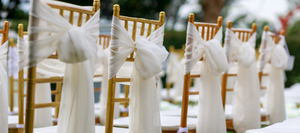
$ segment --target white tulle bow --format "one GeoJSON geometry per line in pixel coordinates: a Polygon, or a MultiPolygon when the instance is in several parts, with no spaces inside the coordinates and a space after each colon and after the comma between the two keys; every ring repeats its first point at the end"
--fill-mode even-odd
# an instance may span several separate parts
{"type": "Polygon", "coordinates": [[[96,12],[93,17],[93,19],[91,19],[85,23],[80,27],[76,27],[71,24],[57,13],[50,7],[44,3],[36,0],[33,5],[36,10],[30,10],[30,15],[39,19],[39,25],[35,26],[29,27],[29,33],[32,34],[39,33],[38,40],[32,41],[29,42],[29,49],[39,49],[34,52],[30,52],[29,55],[31,58],[29,62],[29,66],[32,66],[43,59],[47,58],[50,55],[57,50],[59,56],[59,60],[63,62],[69,63],[73,63],[82,62],[96,56],[97,49],[96,44],[98,38],[99,32],[99,19],[100,11],[96,12]]]}
{"type": "Polygon", "coordinates": [[[122,65],[125,61],[128,55],[134,51],[136,52],[135,56],[134,65],[138,74],[143,78],[147,79],[153,76],[158,73],[162,70],[162,66],[161,62],[163,62],[167,57],[168,53],[162,45],[163,38],[164,34],[160,32],[164,32],[164,25],[155,31],[148,37],[146,38],[142,36],[136,36],[136,41],[132,40],[129,33],[127,31],[123,26],[120,20],[116,17],[113,18],[112,36],[110,48],[112,53],[117,54],[110,57],[110,67],[109,79],[113,78],[122,65]]]}

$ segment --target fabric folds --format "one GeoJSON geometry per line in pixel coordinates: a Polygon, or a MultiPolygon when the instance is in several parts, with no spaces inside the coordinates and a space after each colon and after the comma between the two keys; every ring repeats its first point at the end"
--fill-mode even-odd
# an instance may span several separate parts
{"type": "Polygon", "coordinates": [[[18,71],[17,56],[17,47],[11,47],[10,45],[9,50],[9,52],[8,57],[9,55],[8,59],[9,58],[8,60],[9,74],[10,77],[13,76],[15,80],[18,76],[18,71]]]}
{"type": "Polygon", "coordinates": [[[66,63],[62,92],[62,94],[58,127],[58,133],[80,133],[87,132],[91,133],[95,132],[94,110],[93,79],[94,72],[97,59],[97,41],[99,33],[99,19],[100,11],[96,12],[91,19],[90,19],[80,27],[77,27],[72,25],[47,5],[39,0],[34,0],[31,4],[30,16],[38,20],[38,25],[29,25],[29,35],[37,35],[37,39],[33,41],[29,41],[29,50],[34,50],[29,53],[29,67],[32,67],[42,60],[48,57],[56,51],[59,56],[59,60],[66,63]]]}
{"type": "Polygon", "coordinates": [[[259,80],[256,67],[255,58],[255,50],[254,50],[256,38],[256,33],[253,33],[249,40],[245,42],[241,42],[236,36],[231,29],[226,29],[225,44],[226,54],[228,58],[230,64],[236,61],[238,62],[238,68],[236,82],[234,89],[233,115],[233,121],[234,127],[237,133],[243,133],[247,130],[260,128],[260,91],[259,80]]]}
{"type": "Polygon", "coordinates": [[[288,59],[287,54],[284,48],[285,43],[285,39],[284,36],[280,36],[281,40],[276,45],[275,43],[272,39],[270,35],[273,33],[269,32],[265,32],[264,30],[262,40],[262,45],[259,51],[260,51],[261,54],[259,58],[259,69],[261,72],[266,65],[270,60],[269,72],[267,78],[267,83],[266,87],[267,87],[265,95],[264,104],[265,109],[266,107],[266,111],[270,116],[270,124],[274,124],[275,123],[284,121],[286,117],[285,107],[284,92],[284,69],[286,68],[288,59]],[[265,45],[265,48],[263,48],[263,45],[265,45]]]}
{"type": "Polygon", "coordinates": [[[164,47],[162,46],[164,33],[164,25],[155,31],[147,38],[141,36],[137,36],[135,41],[133,41],[129,33],[127,32],[122,23],[117,17],[113,17],[112,26],[112,38],[110,46],[111,54],[109,62],[109,79],[113,78],[116,74],[125,61],[127,57],[131,52],[135,51],[135,58],[133,67],[133,71],[131,77],[130,90],[129,117],[130,121],[129,126],[130,133],[160,133],[161,131],[160,119],[159,106],[156,99],[156,84],[155,75],[162,71],[162,62],[168,57],[168,53],[164,47]]]}
{"type": "Polygon", "coordinates": [[[222,104],[220,90],[220,80],[219,76],[223,71],[227,71],[228,65],[226,57],[225,52],[221,45],[222,34],[222,30],[219,30],[212,40],[204,41],[199,33],[196,28],[194,24],[188,22],[187,39],[185,57],[186,57],[185,68],[185,74],[189,73],[199,60],[203,57],[203,61],[200,72],[201,78],[200,76],[199,101],[198,105],[199,109],[197,118],[196,133],[226,133],[225,117],[222,104]],[[192,49],[192,51],[188,50],[192,49]]]}
{"type": "Polygon", "coordinates": [[[174,93],[171,93],[170,98],[175,99],[177,97],[182,95],[183,86],[184,76],[184,66],[181,60],[179,60],[179,55],[176,53],[170,52],[168,59],[167,70],[167,83],[173,83],[174,93]]]}
{"type": "Polygon", "coordinates": [[[8,91],[7,93],[8,87],[8,77],[6,69],[7,61],[8,42],[9,41],[6,41],[2,46],[0,43],[0,133],[8,133],[8,112],[7,107],[8,109],[8,96],[7,98],[8,91]]]}

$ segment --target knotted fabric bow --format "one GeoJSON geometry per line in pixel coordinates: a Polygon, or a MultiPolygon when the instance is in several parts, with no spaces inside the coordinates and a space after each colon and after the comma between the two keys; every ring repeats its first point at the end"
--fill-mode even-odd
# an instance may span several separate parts
{"type": "MultiPolygon", "coordinates": [[[[7,133],[8,131],[8,109],[7,111],[8,105],[8,99],[7,95],[8,85],[8,80],[6,68],[7,62],[7,57],[8,45],[8,41],[6,41],[2,46],[0,43],[0,126],[1,124],[0,132],[3,133],[7,133]]],[[[0,39],[1,41],[1,37],[0,39]]]]}
{"type": "Polygon", "coordinates": [[[147,38],[140,36],[136,36],[136,41],[133,41],[129,34],[124,27],[121,22],[117,17],[113,17],[112,28],[112,38],[110,46],[111,54],[109,62],[109,79],[113,78],[117,73],[120,68],[125,61],[128,55],[134,51],[135,53],[135,57],[133,71],[131,76],[130,91],[130,109],[129,116],[130,122],[129,126],[130,133],[135,133],[139,132],[146,133],[157,133],[161,132],[160,118],[159,107],[156,101],[156,94],[155,75],[162,71],[162,62],[168,57],[168,53],[164,47],[162,46],[164,33],[164,25],[159,28],[155,31],[147,38]]]}
{"type": "Polygon", "coordinates": [[[226,54],[228,58],[230,64],[237,60],[238,64],[238,70],[237,74],[236,83],[234,87],[234,91],[233,114],[233,121],[234,127],[237,133],[244,133],[246,130],[260,128],[260,92],[259,80],[258,76],[255,61],[255,50],[254,50],[256,38],[256,33],[253,33],[247,42],[243,42],[237,38],[233,31],[229,29],[226,29],[225,44],[226,54]]]}
{"type": "Polygon", "coordinates": [[[226,133],[225,118],[223,110],[220,92],[220,80],[219,76],[222,71],[227,71],[228,65],[226,57],[225,52],[221,45],[222,33],[222,26],[212,40],[204,41],[199,33],[196,28],[194,24],[188,22],[187,39],[185,57],[186,57],[185,68],[185,74],[189,73],[199,60],[203,57],[203,61],[200,72],[201,78],[200,78],[199,99],[198,108],[199,106],[198,118],[197,116],[198,121],[196,127],[197,133],[226,133]],[[190,59],[186,58],[192,56],[190,59]],[[190,48],[193,51],[189,51],[190,48]]]}
{"type": "Polygon", "coordinates": [[[99,19],[100,11],[96,12],[89,20],[80,27],[73,26],[50,7],[46,4],[39,0],[33,0],[31,4],[30,16],[38,20],[38,25],[29,25],[29,35],[34,36],[36,35],[37,39],[29,42],[29,68],[35,65],[40,61],[48,57],[57,50],[59,56],[59,60],[66,63],[73,63],[66,65],[62,91],[62,97],[60,107],[60,111],[58,129],[57,133],[80,133],[87,132],[92,133],[95,131],[94,124],[94,107],[93,80],[95,60],[97,59],[97,41],[99,33],[99,19]]]}
{"type": "Polygon", "coordinates": [[[275,43],[272,39],[270,35],[273,33],[269,32],[265,32],[264,30],[262,38],[262,45],[259,51],[260,51],[259,62],[259,70],[261,71],[263,70],[265,66],[268,66],[268,72],[266,90],[264,105],[265,109],[266,107],[266,111],[270,116],[270,124],[272,124],[284,121],[286,117],[285,107],[284,94],[284,70],[287,65],[287,63],[288,59],[287,54],[284,48],[285,42],[285,37],[280,35],[281,40],[276,44],[275,43]],[[266,65],[269,61],[271,61],[270,65],[266,65]],[[264,49],[263,45],[266,45],[264,49]]]}

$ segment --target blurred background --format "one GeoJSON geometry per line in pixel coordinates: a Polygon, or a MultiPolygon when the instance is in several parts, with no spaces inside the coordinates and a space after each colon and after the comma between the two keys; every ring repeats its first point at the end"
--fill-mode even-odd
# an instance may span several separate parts
{"type": "MultiPolygon", "coordinates": [[[[261,36],[264,26],[268,25],[270,31],[277,33],[282,29],[286,29],[286,41],[291,55],[295,56],[294,70],[286,72],[286,88],[296,83],[300,83],[300,0],[101,0],[101,15],[100,30],[101,34],[110,34],[110,25],[111,21],[113,4],[119,4],[121,8],[120,14],[151,19],[157,19],[160,11],[166,11],[166,29],[164,41],[164,46],[168,49],[170,45],[174,45],[176,49],[180,49],[185,44],[186,34],[186,30],[189,13],[195,13],[195,21],[204,22],[216,22],[219,15],[224,18],[223,25],[223,33],[225,30],[227,21],[233,21],[233,28],[251,28],[253,22],[257,23],[257,47],[259,47],[261,40],[261,36]]],[[[1,0],[0,7],[0,25],[3,26],[3,22],[7,20],[11,22],[10,38],[17,38],[17,26],[19,23],[23,23],[26,29],[28,21],[28,14],[30,6],[30,0],[1,0]]],[[[87,6],[91,6],[94,0],[60,0],[70,3],[87,6]]]]}

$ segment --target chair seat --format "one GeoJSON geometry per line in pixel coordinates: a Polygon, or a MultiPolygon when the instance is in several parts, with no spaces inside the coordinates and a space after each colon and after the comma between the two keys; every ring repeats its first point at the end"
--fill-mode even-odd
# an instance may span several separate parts
{"type": "Polygon", "coordinates": [[[248,133],[299,133],[300,129],[299,122],[300,124],[300,117],[295,117],[297,118],[290,119],[283,122],[274,124],[270,126],[265,127],[265,128],[249,130],[245,132],[248,133]]]}
{"type": "MultiPolygon", "coordinates": [[[[232,112],[232,105],[226,104],[225,109],[225,115],[227,120],[233,119],[232,112]]],[[[268,114],[266,112],[265,108],[261,108],[260,110],[261,116],[267,116],[268,114]]]]}
{"type": "MultiPolygon", "coordinates": [[[[179,129],[180,125],[180,117],[174,116],[161,116],[161,123],[162,131],[177,131],[179,129]]],[[[124,117],[120,118],[114,119],[114,126],[119,127],[121,127],[128,128],[129,124],[129,117],[124,117]]],[[[196,129],[196,125],[197,119],[195,118],[187,118],[187,125],[189,130],[194,130],[196,129]]]]}
{"type": "MultiPolygon", "coordinates": [[[[181,108],[177,108],[175,109],[163,111],[160,111],[160,114],[163,116],[176,116],[180,117],[181,115],[181,108]]],[[[193,106],[195,107],[189,107],[188,110],[188,115],[186,116],[193,118],[197,118],[198,110],[198,106],[193,106]]]]}
{"type": "MultiPolygon", "coordinates": [[[[19,118],[19,116],[17,115],[9,115],[8,118],[8,124],[18,124],[19,118]]],[[[25,118],[25,117],[24,116],[24,118],[25,118]]]]}
{"type": "MultiPolygon", "coordinates": [[[[34,133],[56,133],[57,131],[57,126],[49,126],[51,127],[36,128],[34,129],[34,133]]],[[[114,133],[129,133],[129,130],[127,129],[122,128],[118,128],[114,127],[113,130],[114,133]]],[[[95,126],[95,132],[98,133],[104,133],[105,131],[105,126],[95,126]]]]}

